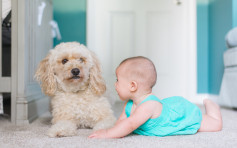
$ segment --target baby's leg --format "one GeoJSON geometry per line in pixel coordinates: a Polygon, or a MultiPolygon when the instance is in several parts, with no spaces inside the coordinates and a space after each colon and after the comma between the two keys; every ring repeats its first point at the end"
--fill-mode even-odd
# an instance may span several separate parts
{"type": "Polygon", "coordinates": [[[200,129],[197,131],[202,132],[213,132],[220,131],[222,128],[222,118],[219,106],[215,103],[212,101],[208,99],[205,99],[203,102],[205,106],[206,112],[206,114],[203,114],[203,118],[202,120],[200,129]]]}

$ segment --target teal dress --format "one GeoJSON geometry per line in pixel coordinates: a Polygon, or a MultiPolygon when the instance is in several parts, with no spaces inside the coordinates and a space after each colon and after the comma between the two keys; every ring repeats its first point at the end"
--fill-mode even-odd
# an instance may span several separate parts
{"type": "MultiPolygon", "coordinates": [[[[134,129],[133,133],[142,135],[153,136],[161,136],[159,137],[174,135],[182,135],[195,134],[198,130],[200,127],[202,119],[202,114],[199,108],[198,107],[182,97],[177,96],[166,98],[161,100],[156,97],[157,96],[151,95],[150,95],[139,104],[140,105],[145,102],[148,101],[152,100],[160,102],[162,105],[162,111],[159,117],[153,119],[149,119],[142,125],[135,130],[134,129]]],[[[133,103],[133,101],[129,100],[125,108],[125,112],[128,118],[130,116],[133,103]]]]}

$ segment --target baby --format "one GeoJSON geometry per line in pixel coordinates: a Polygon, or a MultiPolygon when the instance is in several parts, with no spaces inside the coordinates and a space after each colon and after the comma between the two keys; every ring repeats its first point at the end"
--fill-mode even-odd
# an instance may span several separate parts
{"type": "Polygon", "coordinates": [[[203,101],[206,110],[206,114],[202,114],[198,107],[182,97],[177,96],[166,98],[161,100],[152,93],[152,87],[156,84],[157,75],[155,67],[152,61],[145,57],[139,56],[137,57],[133,57],[126,59],[120,64],[116,70],[117,81],[115,84],[116,90],[121,100],[126,101],[123,111],[115,125],[111,128],[97,131],[91,134],[88,138],[118,138],[123,137],[131,133],[150,136],[161,136],[180,135],[195,134],[197,131],[202,132],[214,132],[222,130],[222,118],[219,106],[210,100],[206,99],[203,101]]]}

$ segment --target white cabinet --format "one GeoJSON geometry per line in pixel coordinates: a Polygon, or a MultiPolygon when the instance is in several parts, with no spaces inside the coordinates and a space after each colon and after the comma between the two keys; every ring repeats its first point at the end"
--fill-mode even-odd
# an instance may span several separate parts
{"type": "Polygon", "coordinates": [[[5,93],[11,93],[11,121],[16,124],[27,124],[36,119],[39,115],[48,110],[48,98],[41,93],[41,90],[38,84],[34,79],[34,74],[38,64],[46,55],[53,45],[53,39],[52,39],[50,22],[52,19],[53,11],[52,0],[12,0],[12,33],[11,37],[12,41],[11,50],[11,68],[11,77],[0,77],[0,94],[5,93]],[[39,7],[43,5],[45,6],[41,17],[39,14],[39,7]],[[38,19],[42,22],[40,24],[38,19]]]}

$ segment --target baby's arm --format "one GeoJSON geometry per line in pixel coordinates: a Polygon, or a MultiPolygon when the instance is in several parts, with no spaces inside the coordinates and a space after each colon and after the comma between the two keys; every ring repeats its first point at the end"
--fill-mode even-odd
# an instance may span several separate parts
{"type": "Polygon", "coordinates": [[[147,101],[149,102],[144,103],[138,107],[136,109],[133,114],[129,117],[121,120],[117,122],[115,126],[111,128],[106,130],[102,130],[94,132],[93,134],[88,137],[91,138],[118,138],[123,137],[129,134],[140,126],[148,120],[153,115],[153,111],[155,106],[151,103],[153,103],[153,101],[147,101]]]}

